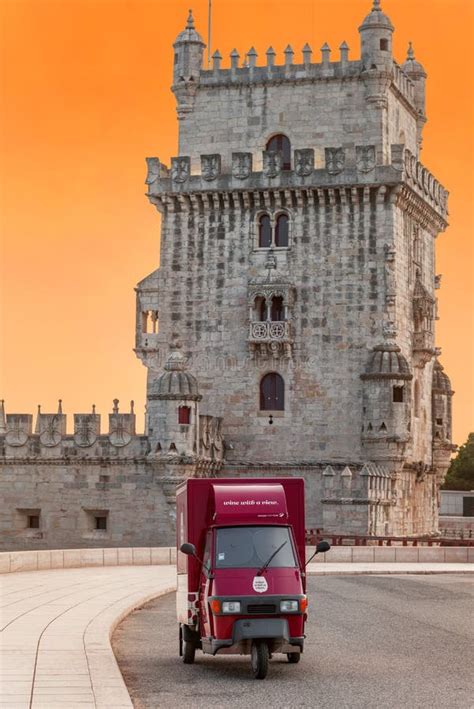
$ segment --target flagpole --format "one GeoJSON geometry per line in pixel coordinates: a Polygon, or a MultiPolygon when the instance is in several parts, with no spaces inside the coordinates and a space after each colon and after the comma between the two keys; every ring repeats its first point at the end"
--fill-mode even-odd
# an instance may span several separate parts
{"type": "Polygon", "coordinates": [[[209,0],[208,7],[208,36],[207,59],[208,69],[210,68],[211,54],[211,10],[212,0],[209,0]]]}

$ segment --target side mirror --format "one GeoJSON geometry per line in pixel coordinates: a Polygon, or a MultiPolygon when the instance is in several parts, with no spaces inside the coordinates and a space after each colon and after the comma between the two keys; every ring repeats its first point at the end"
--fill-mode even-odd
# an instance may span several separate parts
{"type": "Polygon", "coordinates": [[[323,540],[318,543],[316,549],[316,554],[320,553],[324,553],[330,550],[330,545],[327,541],[323,540]]]}
{"type": "Polygon", "coordinates": [[[180,548],[181,552],[187,555],[196,556],[196,550],[195,546],[191,543],[183,543],[180,548]]]}

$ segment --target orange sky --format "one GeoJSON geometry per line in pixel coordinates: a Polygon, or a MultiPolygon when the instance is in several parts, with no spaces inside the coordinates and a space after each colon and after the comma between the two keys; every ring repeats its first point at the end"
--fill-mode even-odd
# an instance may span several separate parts
{"type": "MultiPolygon", "coordinates": [[[[0,392],[9,412],[34,412],[38,402],[44,411],[55,410],[58,397],[68,413],[88,411],[94,402],[103,416],[103,430],[115,396],[125,408],[133,397],[142,431],[146,371],[133,354],[135,304],[133,286],[156,267],[158,261],[159,217],[144,196],[145,156],[158,156],[166,163],[176,153],[177,127],[174,98],[169,89],[172,71],[172,41],[184,25],[190,0],[1,0],[1,143],[0,181],[2,252],[1,371],[0,392]]],[[[436,343],[444,349],[441,359],[456,389],[454,404],[454,440],[460,444],[474,428],[473,135],[473,0],[383,0],[382,5],[395,24],[394,46],[396,59],[403,62],[409,38],[428,73],[427,122],[422,160],[450,192],[450,228],[439,237],[437,272],[443,274],[436,343]]],[[[271,43],[279,55],[290,42],[297,53],[308,40],[319,62],[319,47],[327,40],[336,59],[340,42],[347,40],[353,59],[359,56],[358,26],[371,7],[368,0],[214,0],[213,50],[219,47],[227,67],[229,53],[236,46],[242,57],[253,43],[261,57],[271,43]]],[[[198,31],[206,34],[208,0],[192,0],[198,31]]]]}

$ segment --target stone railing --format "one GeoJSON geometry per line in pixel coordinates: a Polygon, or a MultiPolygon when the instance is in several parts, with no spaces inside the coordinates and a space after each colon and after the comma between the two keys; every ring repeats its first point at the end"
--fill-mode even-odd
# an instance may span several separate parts
{"type": "Polygon", "coordinates": [[[249,336],[249,341],[254,342],[271,342],[273,341],[282,342],[290,340],[291,334],[290,323],[287,321],[257,321],[250,323],[249,336]]]}

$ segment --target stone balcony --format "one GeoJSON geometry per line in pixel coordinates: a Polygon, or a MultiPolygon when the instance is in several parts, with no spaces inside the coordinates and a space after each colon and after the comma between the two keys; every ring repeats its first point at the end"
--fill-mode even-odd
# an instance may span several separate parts
{"type": "Polygon", "coordinates": [[[423,367],[427,363],[436,355],[437,351],[434,345],[434,337],[433,333],[427,330],[423,330],[418,332],[413,333],[413,348],[414,362],[415,366],[423,367]]]}
{"type": "Polygon", "coordinates": [[[249,327],[249,332],[248,341],[252,352],[257,353],[263,356],[276,356],[291,357],[291,346],[292,342],[290,321],[251,321],[249,327]]]}

